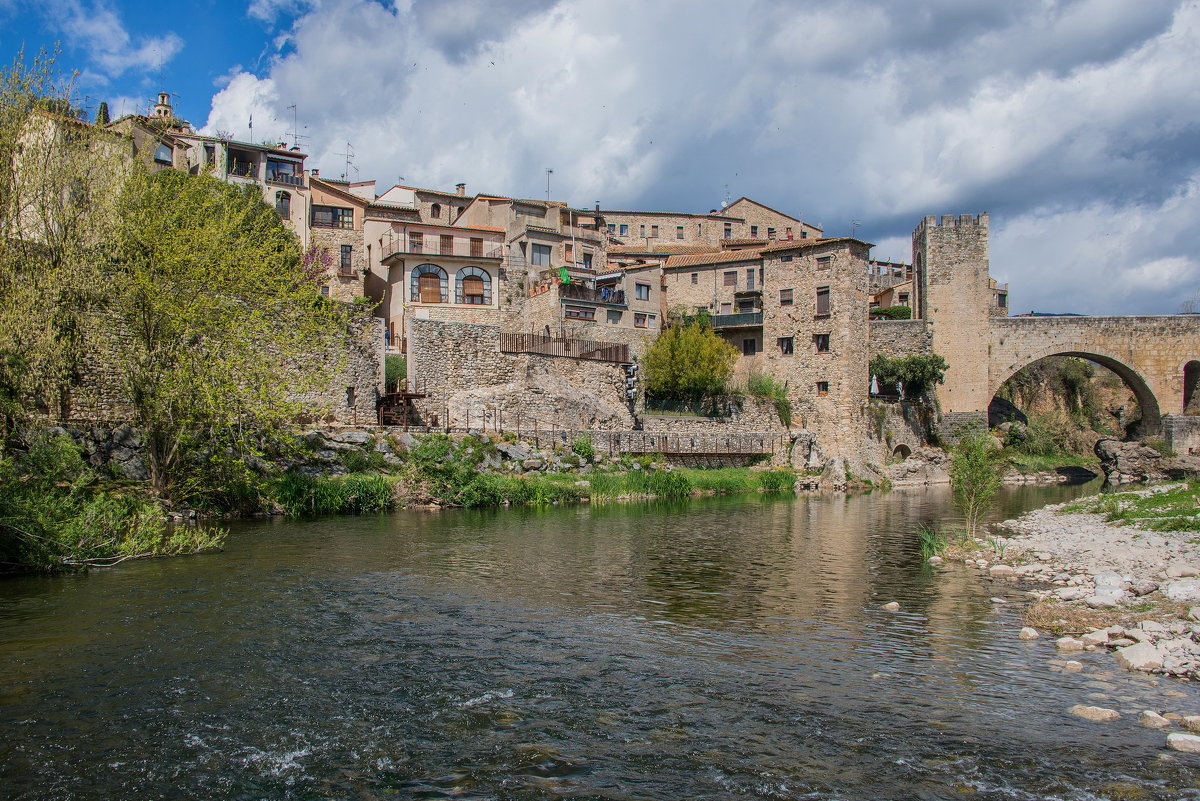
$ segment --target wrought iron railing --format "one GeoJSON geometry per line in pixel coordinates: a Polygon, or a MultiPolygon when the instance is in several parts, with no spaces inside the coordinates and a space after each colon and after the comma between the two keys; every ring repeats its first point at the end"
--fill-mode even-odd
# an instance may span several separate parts
{"type": "Polygon", "coordinates": [[[629,363],[628,344],[560,337],[550,337],[538,334],[500,332],[500,352],[513,353],[527,353],[620,363],[629,363]]]}
{"type": "Polygon", "coordinates": [[[745,327],[762,325],[763,321],[763,312],[760,311],[756,312],[746,312],[726,314],[711,315],[710,320],[713,328],[745,327]]]}

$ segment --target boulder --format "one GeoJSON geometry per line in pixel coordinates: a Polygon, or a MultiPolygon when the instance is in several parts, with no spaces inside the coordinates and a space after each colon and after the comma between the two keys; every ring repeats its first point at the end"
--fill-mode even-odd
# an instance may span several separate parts
{"type": "Polygon", "coordinates": [[[1169,600],[1180,603],[1187,603],[1200,602],[1200,579],[1192,578],[1184,578],[1169,582],[1163,591],[1169,600]]]}
{"type": "Polygon", "coordinates": [[[1118,587],[1108,586],[1097,587],[1094,593],[1084,599],[1085,604],[1092,608],[1111,608],[1119,605],[1125,600],[1126,596],[1124,590],[1118,587]]]}
{"type": "Polygon", "coordinates": [[[1190,732],[1200,734],[1200,715],[1184,716],[1181,721],[1181,725],[1190,732]]]}
{"type": "Polygon", "coordinates": [[[1118,711],[1100,707],[1078,704],[1073,706],[1068,710],[1072,715],[1096,722],[1107,722],[1120,719],[1121,715],[1118,711]]]}
{"type": "Polygon", "coordinates": [[[372,438],[371,434],[364,431],[350,430],[333,430],[324,433],[324,438],[328,441],[357,446],[363,446],[368,444],[372,438]]]}
{"type": "Polygon", "coordinates": [[[1023,640],[1033,640],[1039,638],[1039,633],[1035,628],[1029,627],[1022,627],[1018,633],[1018,637],[1023,640]]]}
{"type": "Polygon", "coordinates": [[[1177,562],[1173,562],[1166,568],[1165,573],[1166,577],[1171,579],[1195,577],[1200,575],[1200,570],[1194,566],[1189,564],[1177,562]]]}
{"type": "Polygon", "coordinates": [[[936,555],[929,557],[928,562],[931,566],[939,566],[943,564],[945,560],[941,557],[936,555]]]}
{"type": "Polygon", "coordinates": [[[1143,580],[1136,580],[1131,583],[1130,590],[1135,596],[1140,597],[1151,594],[1159,589],[1159,585],[1151,580],[1141,579],[1143,580]]]}
{"type": "Polygon", "coordinates": [[[1196,606],[1198,607],[1193,607],[1189,610],[1188,617],[1191,620],[1196,621],[1200,621],[1200,606],[1196,606]]]}
{"type": "Polygon", "coordinates": [[[1055,642],[1056,648],[1061,651],[1080,651],[1084,649],[1084,643],[1079,640],[1069,636],[1059,637],[1055,642]]]}
{"type": "Polygon", "coordinates": [[[1101,463],[1101,469],[1110,484],[1169,479],[1183,479],[1200,475],[1200,458],[1192,456],[1181,456],[1167,457],[1152,448],[1136,441],[1122,441],[1111,439],[1100,439],[1093,449],[1101,463]]]}
{"type": "Polygon", "coordinates": [[[1083,669],[1083,664],[1074,660],[1068,660],[1063,665],[1063,670],[1066,672],[1081,672],[1083,669]]]}
{"type": "Polygon", "coordinates": [[[991,566],[989,569],[989,575],[996,578],[1007,578],[1015,575],[1015,570],[1011,566],[1004,564],[997,564],[991,566]]]}
{"type": "Polygon", "coordinates": [[[1117,663],[1122,667],[1130,670],[1151,671],[1162,669],[1162,656],[1156,647],[1148,643],[1142,642],[1133,645],[1117,649],[1115,655],[1117,663]]]}
{"type": "Polygon", "coordinates": [[[1093,578],[1093,582],[1098,591],[1102,587],[1115,587],[1123,589],[1127,583],[1126,578],[1120,574],[1112,571],[1106,571],[1096,574],[1093,578]]]}
{"type": "Polygon", "coordinates": [[[1146,710],[1139,715],[1139,722],[1142,726],[1159,729],[1170,727],[1172,723],[1156,711],[1146,710]]]}
{"type": "Polygon", "coordinates": [[[1105,630],[1092,632],[1082,635],[1079,639],[1083,642],[1085,646],[1097,646],[1107,644],[1109,640],[1109,635],[1105,630]]]}
{"type": "Polygon", "coordinates": [[[1200,736],[1190,734],[1176,733],[1168,734],[1167,741],[1167,745],[1173,749],[1185,753],[1196,754],[1200,754],[1200,736]]]}
{"type": "Polygon", "coordinates": [[[884,604],[881,608],[886,611],[897,611],[901,608],[898,602],[893,601],[888,603],[884,604]]]}
{"type": "Polygon", "coordinates": [[[1060,600],[1067,601],[1080,600],[1092,594],[1087,590],[1079,587],[1065,587],[1058,590],[1054,593],[1060,600]]]}

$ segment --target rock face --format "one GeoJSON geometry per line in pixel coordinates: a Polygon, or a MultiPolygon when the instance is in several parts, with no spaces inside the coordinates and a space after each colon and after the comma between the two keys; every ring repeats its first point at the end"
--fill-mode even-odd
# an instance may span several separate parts
{"type": "Polygon", "coordinates": [[[1188,456],[1180,457],[1166,457],[1154,449],[1134,440],[1128,442],[1112,439],[1101,439],[1095,445],[1094,452],[1100,460],[1107,481],[1111,484],[1186,478],[1200,475],[1200,458],[1188,456]]]}
{"type": "Polygon", "coordinates": [[[901,486],[949,483],[948,467],[950,457],[948,453],[942,450],[924,446],[916,449],[902,462],[885,466],[884,473],[894,486],[901,486]]]}
{"type": "Polygon", "coordinates": [[[1079,705],[1075,705],[1068,710],[1072,715],[1096,722],[1107,722],[1120,719],[1121,715],[1115,710],[1093,706],[1079,705]]]}

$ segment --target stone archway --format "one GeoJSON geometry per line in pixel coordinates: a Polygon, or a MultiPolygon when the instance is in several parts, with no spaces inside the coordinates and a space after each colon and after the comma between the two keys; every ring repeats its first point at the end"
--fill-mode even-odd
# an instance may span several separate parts
{"type": "Polygon", "coordinates": [[[1183,403],[1182,414],[1200,415],[1200,396],[1196,391],[1200,383],[1200,361],[1192,360],[1185,364],[1183,370],[1183,403]]]}
{"type": "MultiPolygon", "coordinates": [[[[1159,435],[1162,431],[1162,413],[1158,399],[1144,376],[1121,360],[1106,354],[1077,350],[1051,350],[1040,354],[1008,370],[991,382],[990,393],[993,398],[1006,381],[1025,367],[1052,356],[1065,356],[1081,358],[1098,364],[1108,369],[1118,376],[1134,395],[1141,409],[1141,419],[1125,433],[1131,437],[1143,437],[1159,435]]],[[[1198,364],[1198,377],[1200,377],[1200,364],[1198,364]]]]}
{"type": "Polygon", "coordinates": [[[897,445],[896,445],[891,454],[905,460],[911,455],[912,451],[908,445],[902,443],[897,445]]]}

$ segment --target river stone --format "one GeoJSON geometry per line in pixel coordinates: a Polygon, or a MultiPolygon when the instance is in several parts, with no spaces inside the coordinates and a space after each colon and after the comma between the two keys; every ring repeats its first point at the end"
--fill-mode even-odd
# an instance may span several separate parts
{"type": "Polygon", "coordinates": [[[1165,573],[1166,577],[1171,579],[1195,577],[1200,575],[1200,571],[1194,566],[1189,564],[1177,562],[1173,562],[1166,568],[1165,573]]]}
{"type": "Polygon", "coordinates": [[[1141,597],[1152,593],[1159,589],[1159,585],[1154,581],[1142,579],[1132,582],[1130,589],[1136,596],[1141,597]]]}
{"type": "Polygon", "coordinates": [[[1074,715],[1091,721],[1100,722],[1107,722],[1120,719],[1121,715],[1116,710],[1093,706],[1078,704],[1071,707],[1068,711],[1074,715]]]}
{"type": "Polygon", "coordinates": [[[1200,715],[1192,715],[1188,716],[1184,716],[1180,722],[1183,727],[1189,731],[1195,733],[1200,734],[1200,715]]]}
{"type": "Polygon", "coordinates": [[[1106,631],[1101,630],[1082,635],[1079,639],[1083,642],[1085,646],[1097,646],[1107,644],[1109,640],[1109,636],[1106,631]]]}
{"type": "Polygon", "coordinates": [[[898,602],[893,601],[883,605],[881,608],[886,611],[897,611],[901,608],[898,602]]]}
{"type": "Polygon", "coordinates": [[[1142,631],[1154,634],[1164,634],[1168,631],[1167,627],[1160,622],[1152,620],[1145,620],[1138,623],[1138,628],[1142,631]]]}
{"type": "Polygon", "coordinates": [[[1093,582],[1098,591],[1102,587],[1115,587],[1123,589],[1126,582],[1125,577],[1113,571],[1107,571],[1096,574],[1093,578],[1093,582]]]}
{"type": "Polygon", "coordinates": [[[1059,637],[1055,642],[1056,648],[1061,651],[1078,651],[1084,649],[1084,645],[1081,641],[1069,636],[1059,637]]]}
{"type": "Polygon", "coordinates": [[[1149,643],[1141,642],[1133,645],[1117,649],[1114,654],[1117,662],[1121,667],[1131,670],[1152,671],[1162,668],[1162,657],[1157,648],[1149,643]]]}
{"type": "Polygon", "coordinates": [[[996,578],[1007,578],[1015,575],[1015,570],[1011,566],[1004,564],[997,564],[989,567],[989,575],[996,578]]]}
{"type": "Polygon", "coordinates": [[[1142,726],[1159,729],[1169,727],[1173,724],[1167,719],[1157,712],[1152,710],[1145,710],[1139,716],[1139,722],[1142,726]]]}
{"type": "Polygon", "coordinates": [[[1088,590],[1078,587],[1066,587],[1055,591],[1055,595],[1061,600],[1066,601],[1080,600],[1086,597],[1090,594],[1088,590]]]}
{"type": "Polygon", "coordinates": [[[1083,664],[1075,660],[1068,660],[1063,665],[1063,670],[1067,672],[1081,672],[1083,669],[1083,664]]]}
{"type": "Polygon", "coordinates": [[[1200,621],[1200,606],[1196,606],[1198,607],[1193,607],[1189,610],[1188,617],[1191,620],[1196,621],[1200,621]]]}
{"type": "Polygon", "coordinates": [[[1029,627],[1024,627],[1020,629],[1018,636],[1021,640],[1033,640],[1039,638],[1039,633],[1035,628],[1029,627]]]}
{"type": "Polygon", "coordinates": [[[1200,601],[1200,580],[1193,578],[1184,578],[1168,583],[1164,592],[1169,600],[1180,603],[1188,603],[1200,601]]]}
{"type": "Polygon", "coordinates": [[[1084,601],[1086,605],[1092,608],[1110,608],[1120,605],[1126,596],[1124,590],[1119,587],[1105,585],[1097,587],[1095,593],[1085,598],[1084,601]]]}
{"type": "Polygon", "coordinates": [[[1200,754],[1200,736],[1191,734],[1173,733],[1168,735],[1167,740],[1167,745],[1171,748],[1181,752],[1195,754],[1200,754]]]}
{"type": "Polygon", "coordinates": [[[934,555],[927,560],[929,565],[935,566],[939,566],[943,564],[944,560],[942,557],[934,555]]]}

